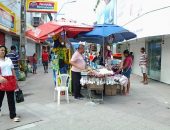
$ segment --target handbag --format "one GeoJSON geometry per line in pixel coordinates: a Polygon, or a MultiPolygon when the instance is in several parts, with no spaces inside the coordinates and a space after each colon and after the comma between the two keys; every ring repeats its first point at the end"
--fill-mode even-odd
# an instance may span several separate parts
{"type": "MultiPolygon", "coordinates": [[[[7,78],[7,82],[3,83],[0,83],[0,90],[3,91],[14,91],[16,88],[17,84],[16,77],[13,75],[9,76],[3,76],[6,80],[7,78]]],[[[1,74],[1,67],[0,69],[0,76],[1,74]]]]}
{"type": "Polygon", "coordinates": [[[19,90],[15,91],[15,98],[17,103],[25,102],[24,101],[24,97],[23,93],[21,89],[17,89],[19,90]]]}

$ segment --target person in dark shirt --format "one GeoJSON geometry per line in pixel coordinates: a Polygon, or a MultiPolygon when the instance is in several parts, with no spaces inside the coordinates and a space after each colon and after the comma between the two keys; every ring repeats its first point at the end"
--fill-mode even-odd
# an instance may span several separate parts
{"type": "Polygon", "coordinates": [[[16,51],[16,46],[12,45],[11,47],[11,51],[7,54],[7,58],[8,57],[11,59],[14,66],[14,70],[18,81],[19,77],[19,56],[17,52],[16,51]]]}

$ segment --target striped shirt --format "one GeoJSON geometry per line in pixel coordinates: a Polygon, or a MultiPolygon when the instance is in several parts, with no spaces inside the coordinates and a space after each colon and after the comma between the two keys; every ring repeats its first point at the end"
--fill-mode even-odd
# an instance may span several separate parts
{"type": "Polygon", "coordinates": [[[147,55],[148,54],[144,53],[140,56],[139,65],[147,65],[147,55]]]}
{"type": "Polygon", "coordinates": [[[14,69],[19,69],[18,60],[19,60],[19,56],[15,51],[11,51],[11,52],[7,54],[7,58],[8,57],[11,59],[14,66],[14,69]]]}

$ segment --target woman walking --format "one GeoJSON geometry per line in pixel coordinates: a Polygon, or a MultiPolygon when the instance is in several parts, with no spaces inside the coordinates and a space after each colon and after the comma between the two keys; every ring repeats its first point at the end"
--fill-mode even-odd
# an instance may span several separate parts
{"type": "Polygon", "coordinates": [[[34,53],[33,56],[33,74],[36,74],[37,66],[37,53],[34,53]]]}
{"type": "Polygon", "coordinates": [[[16,88],[16,83],[13,87],[10,83],[11,83],[11,80],[8,80],[9,77],[11,77],[15,83],[17,82],[16,79],[14,69],[14,67],[10,58],[6,57],[7,52],[7,48],[4,46],[0,45],[0,117],[2,114],[1,115],[1,110],[3,99],[6,92],[7,96],[9,110],[9,114],[11,119],[13,119],[14,122],[18,122],[20,121],[19,117],[16,116],[16,112],[14,96],[14,92],[16,88]],[[9,90],[8,90],[3,86],[5,86],[4,84],[8,85],[9,90]]]}

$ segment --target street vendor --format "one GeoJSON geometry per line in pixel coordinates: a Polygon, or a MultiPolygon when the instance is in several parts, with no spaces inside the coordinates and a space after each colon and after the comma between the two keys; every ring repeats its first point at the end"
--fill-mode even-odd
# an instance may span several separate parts
{"type": "Polygon", "coordinates": [[[77,50],[73,55],[71,59],[70,63],[72,66],[71,70],[72,72],[72,89],[74,96],[75,99],[79,99],[83,97],[84,96],[80,93],[81,89],[80,78],[81,80],[81,71],[85,69],[86,64],[84,59],[83,57],[84,49],[84,45],[80,44],[77,50]]]}
{"type": "Polygon", "coordinates": [[[123,91],[124,95],[125,95],[129,94],[130,86],[130,77],[132,69],[131,66],[132,68],[132,59],[130,55],[129,56],[129,51],[128,50],[124,50],[123,54],[125,58],[123,62],[123,64],[118,71],[122,71],[122,74],[128,78],[127,90],[127,92],[125,87],[124,89],[124,93],[123,91]]]}

